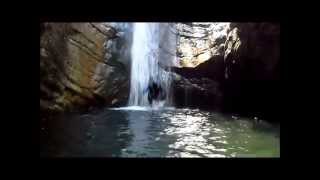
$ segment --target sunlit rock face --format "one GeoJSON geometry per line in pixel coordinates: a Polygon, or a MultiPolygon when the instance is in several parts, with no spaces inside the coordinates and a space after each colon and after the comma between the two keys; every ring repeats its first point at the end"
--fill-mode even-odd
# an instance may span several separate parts
{"type": "Polygon", "coordinates": [[[128,80],[126,70],[122,63],[116,61],[112,61],[112,53],[111,48],[116,39],[119,39],[119,35],[116,29],[106,23],[42,23],[40,35],[40,111],[62,111],[76,109],[80,107],[95,104],[99,102],[105,102],[111,104],[119,101],[119,94],[124,97],[125,87],[128,80]]]}
{"type": "Polygon", "coordinates": [[[224,55],[225,43],[230,23],[220,22],[222,23],[176,23],[177,45],[177,57],[178,65],[171,69],[175,72],[174,95],[175,101],[177,106],[187,106],[202,107],[214,109],[219,109],[222,98],[222,94],[219,82],[222,81],[224,69],[224,63],[223,59],[224,55]]]}
{"type": "Polygon", "coordinates": [[[226,40],[227,35],[227,31],[230,23],[224,23],[177,23],[176,27],[177,31],[177,50],[179,65],[181,67],[195,67],[204,62],[216,56],[224,56],[224,44],[226,40]]]}

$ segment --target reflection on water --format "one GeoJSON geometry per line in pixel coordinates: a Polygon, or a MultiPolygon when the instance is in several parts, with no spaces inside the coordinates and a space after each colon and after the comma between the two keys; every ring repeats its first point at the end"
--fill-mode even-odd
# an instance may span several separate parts
{"type": "Polygon", "coordinates": [[[258,123],[254,121],[243,118],[237,118],[217,113],[203,111],[196,109],[175,109],[171,108],[157,111],[151,109],[135,108],[130,108],[106,109],[100,112],[95,112],[85,115],[76,115],[61,117],[55,120],[55,126],[51,125],[48,131],[50,137],[46,144],[42,146],[42,154],[46,156],[76,156],[131,157],[280,157],[280,140],[279,136],[280,130],[280,126],[276,127],[262,121],[258,123]]]}
{"type": "Polygon", "coordinates": [[[187,113],[185,114],[181,112],[169,118],[172,125],[165,129],[165,132],[169,135],[173,135],[177,137],[177,141],[168,146],[172,149],[167,156],[182,157],[226,157],[219,152],[224,152],[227,150],[223,148],[218,148],[208,142],[210,137],[211,131],[213,132],[219,133],[219,136],[212,138],[216,138],[217,143],[223,135],[223,131],[217,128],[213,128],[211,124],[208,123],[208,118],[206,114],[197,113],[193,115],[187,113]]]}

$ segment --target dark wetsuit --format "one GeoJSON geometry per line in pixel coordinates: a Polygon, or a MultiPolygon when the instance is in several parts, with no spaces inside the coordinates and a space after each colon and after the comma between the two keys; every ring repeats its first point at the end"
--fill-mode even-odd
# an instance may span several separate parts
{"type": "Polygon", "coordinates": [[[148,92],[149,90],[148,97],[149,104],[152,104],[152,101],[155,100],[161,100],[165,99],[165,92],[162,88],[161,86],[154,82],[151,82],[148,87],[148,92]]]}

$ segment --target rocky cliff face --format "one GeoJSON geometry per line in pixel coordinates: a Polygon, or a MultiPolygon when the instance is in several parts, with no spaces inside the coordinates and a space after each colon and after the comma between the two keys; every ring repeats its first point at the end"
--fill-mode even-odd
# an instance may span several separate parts
{"type": "Polygon", "coordinates": [[[225,108],[233,112],[237,111],[242,112],[252,112],[259,116],[263,116],[267,118],[278,113],[280,109],[279,105],[281,97],[281,91],[280,76],[279,72],[280,68],[279,64],[280,60],[280,24],[276,23],[231,23],[230,28],[225,46],[225,53],[224,58],[225,70],[224,75],[225,79],[223,82],[224,100],[225,108]]]}
{"type": "Polygon", "coordinates": [[[236,78],[241,79],[252,79],[267,80],[276,79],[278,76],[277,68],[280,58],[280,25],[276,23],[231,23],[230,28],[227,39],[225,43],[225,49],[224,60],[226,65],[225,72],[225,79],[232,79],[236,78]]]}
{"type": "Polygon", "coordinates": [[[180,77],[175,79],[174,87],[175,100],[178,105],[196,106],[214,109],[220,109],[222,98],[222,91],[220,83],[223,79],[224,65],[224,56],[225,42],[228,34],[227,33],[230,23],[179,23],[176,25],[177,43],[177,58],[179,62],[177,66],[172,67],[172,71],[176,73],[175,77],[180,77]]]}
{"type": "Polygon", "coordinates": [[[206,61],[211,60],[219,56],[223,56],[224,52],[224,47],[227,35],[227,31],[229,27],[229,23],[179,23],[176,25],[177,37],[177,49],[178,59],[180,63],[180,67],[195,67],[202,63],[206,61]]]}
{"type": "Polygon", "coordinates": [[[128,69],[125,64],[112,60],[113,53],[111,44],[114,44],[120,38],[117,29],[106,23],[42,23],[40,27],[40,112],[73,110],[76,107],[85,107],[91,104],[103,103],[112,104],[121,103],[121,101],[127,97],[128,89],[128,69]]]}
{"type": "MultiPolygon", "coordinates": [[[[277,109],[275,104],[279,94],[280,89],[279,85],[280,37],[280,25],[276,23],[238,23],[222,24],[218,25],[214,23],[183,23],[177,25],[178,42],[177,53],[179,59],[180,65],[171,69],[182,78],[176,78],[176,95],[180,96],[187,93],[186,86],[193,90],[194,99],[204,98],[200,95],[200,89],[208,94],[205,98],[211,100],[199,101],[197,105],[211,105],[219,102],[218,107],[235,112],[253,112],[254,114],[263,115],[273,114],[277,109]],[[202,84],[208,84],[216,90],[200,85],[202,84]],[[207,78],[211,81],[204,82],[200,82],[207,78]],[[202,88],[192,88],[196,85],[202,88]],[[196,78],[198,81],[189,81],[196,78]],[[188,81],[190,83],[183,83],[188,81]]],[[[177,99],[179,101],[186,101],[177,99]]]]}
{"type": "MultiPolygon", "coordinates": [[[[161,30],[160,54],[161,66],[170,66],[173,73],[175,102],[177,106],[215,107],[222,107],[233,112],[240,111],[263,113],[273,113],[274,107],[269,108],[271,104],[276,104],[279,89],[280,31],[280,25],[276,23],[166,23],[161,30]]],[[[130,50],[132,39],[132,23],[42,23],[40,31],[40,111],[62,111],[76,109],[80,107],[101,103],[114,106],[126,104],[129,92],[130,50]]]]}

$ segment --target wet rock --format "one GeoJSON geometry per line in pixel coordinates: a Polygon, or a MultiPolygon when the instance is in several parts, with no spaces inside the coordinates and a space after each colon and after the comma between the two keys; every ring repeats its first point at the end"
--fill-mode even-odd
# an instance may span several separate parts
{"type": "Polygon", "coordinates": [[[279,101],[281,94],[281,87],[279,82],[280,78],[279,70],[280,52],[280,24],[276,23],[231,23],[225,46],[224,65],[225,63],[224,76],[225,78],[223,82],[222,80],[224,96],[224,107],[227,111],[246,113],[246,115],[258,115],[272,120],[280,109],[279,105],[279,101]]]}
{"type": "MultiPolygon", "coordinates": [[[[280,109],[278,101],[280,98],[281,87],[279,82],[280,78],[279,68],[280,54],[280,25],[277,23],[230,23],[229,28],[213,23],[177,23],[178,42],[177,47],[177,54],[180,64],[171,68],[171,70],[186,79],[197,79],[208,78],[216,82],[219,86],[219,92],[222,92],[223,99],[222,102],[222,109],[229,112],[239,113],[247,115],[258,115],[267,118],[272,118],[280,109]]],[[[214,100],[217,94],[211,93],[210,97],[205,98],[214,100]]],[[[184,88],[191,86],[185,83],[184,88]]]]}
{"type": "Polygon", "coordinates": [[[274,79],[278,77],[277,67],[280,59],[280,25],[277,23],[231,23],[231,27],[233,27],[228,34],[226,43],[225,44],[225,52],[224,59],[226,66],[226,78],[235,78],[240,77],[243,79],[252,79],[267,80],[274,79]]]}
{"type": "Polygon", "coordinates": [[[111,46],[117,37],[117,32],[109,25],[101,23],[43,23],[40,38],[40,111],[65,111],[100,103],[111,104],[112,98],[109,97],[119,95],[111,92],[113,88],[128,88],[126,84],[128,80],[128,75],[120,62],[115,61],[111,63],[112,53],[111,49],[106,49],[104,45],[111,46]],[[115,76],[119,77],[117,79],[113,78],[115,76]]]}
{"type": "Polygon", "coordinates": [[[198,107],[218,110],[221,104],[222,97],[222,93],[218,83],[217,82],[207,78],[188,78],[175,74],[173,80],[174,102],[176,107],[198,107]]]}

